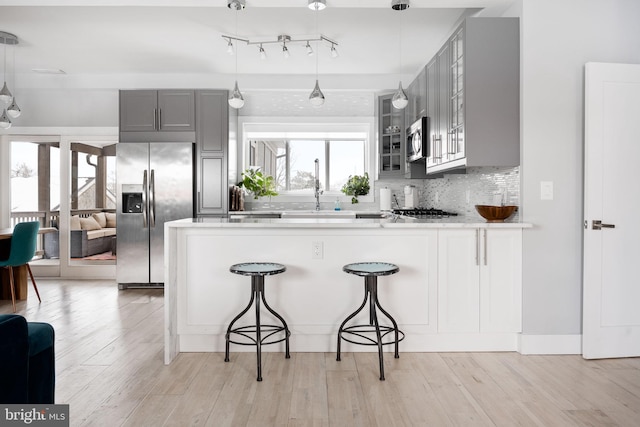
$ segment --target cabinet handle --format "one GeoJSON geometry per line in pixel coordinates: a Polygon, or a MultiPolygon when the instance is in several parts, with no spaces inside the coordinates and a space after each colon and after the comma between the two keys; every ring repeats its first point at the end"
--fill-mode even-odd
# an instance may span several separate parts
{"type": "Polygon", "coordinates": [[[480,247],[480,230],[478,229],[476,229],[476,254],[475,258],[476,262],[476,265],[480,265],[479,257],[480,247]]]}
{"type": "Polygon", "coordinates": [[[157,130],[161,130],[162,124],[161,113],[161,109],[158,109],[158,125],[157,130]]]}
{"type": "Polygon", "coordinates": [[[158,109],[156,108],[154,108],[153,113],[153,126],[154,130],[158,130],[158,119],[157,121],[158,113],[158,109]]]}
{"type": "Polygon", "coordinates": [[[487,242],[487,229],[484,229],[483,231],[484,235],[484,239],[483,243],[484,249],[484,265],[487,266],[488,264],[487,242]]]}

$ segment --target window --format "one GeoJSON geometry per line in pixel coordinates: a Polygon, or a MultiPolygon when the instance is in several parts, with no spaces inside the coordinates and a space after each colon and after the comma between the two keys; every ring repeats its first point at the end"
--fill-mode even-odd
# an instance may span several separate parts
{"type": "Polygon", "coordinates": [[[365,171],[365,138],[348,139],[344,138],[310,138],[250,141],[250,166],[260,166],[264,172],[274,177],[276,181],[276,189],[279,193],[298,194],[308,194],[314,190],[315,171],[315,159],[319,160],[318,170],[321,189],[326,192],[339,192],[348,179],[350,175],[362,175],[365,171]]]}

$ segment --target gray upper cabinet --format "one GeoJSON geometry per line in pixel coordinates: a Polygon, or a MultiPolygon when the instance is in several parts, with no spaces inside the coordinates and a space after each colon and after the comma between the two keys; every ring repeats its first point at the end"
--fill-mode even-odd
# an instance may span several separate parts
{"type": "Polygon", "coordinates": [[[519,146],[519,24],[517,18],[467,18],[426,67],[427,95],[427,115],[431,117],[430,156],[427,160],[427,171],[430,175],[471,166],[518,166],[520,161],[519,146]]]}
{"type": "Polygon", "coordinates": [[[199,148],[202,153],[221,153],[226,154],[228,142],[228,104],[227,99],[228,93],[224,90],[198,90],[196,93],[196,103],[198,114],[196,124],[197,128],[196,137],[199,148]]]}
{"type": "Polygon", "coordinates": [[[230,117],[227,99],[229,93],[225,90],[195,90],[197,118],[196,116],[196,139],[198,163],[197,171],[196,202],[197,215],[221,215],[228,213],[228,166],[227,162],[229,139],[229,127],[238,115],[230,117]]]}
{"type": "Polygon", "coordinates": [[[378,145],[379,160],[379,178],[404,178],[406,162],[405,139],[405,114],[404,110],[398,110],[392,104],[393,94],[379,96],[378,101],[379,147],[378,145]]]}
{"type": "Polygon", "coordinates": [[[195,111],[194,90],[187,90],[173,89],[169,90],[120,90],[120,132],[183,132],[195,130],[195,111]]]}

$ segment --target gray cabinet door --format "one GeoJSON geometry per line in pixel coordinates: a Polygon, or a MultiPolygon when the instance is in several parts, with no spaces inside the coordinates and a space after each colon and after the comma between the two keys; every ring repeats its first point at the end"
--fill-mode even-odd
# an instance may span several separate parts
{"type": "Polygon", "coordinates": [[[120,94],[120,132],[191,131],[195,131],[195,113],[194,90],[122,90],[120,94]]]}
{"type": "Polygon", "coordinates": [[[228,141],[228,105],[227,100],[228,92],[223,90],[200,90],[196,92],[197,118],[197,129],[196,136],[199,149],[202,153],[226,153],[228,141]]]}
{"type": "Polygon", "coordinates": [[[157,92],[158,114],[157,122],[159,131],[195,131],[195,113],[194,90],[162,90],[157,92]]]}
{"type": "Polygon", "coordinates": [[[128,90],[124,91],[120,91],[120,132],[126,132],[155,131],[157,127],[156,118],[157,120],[157,91],[153,90],[128,90]]]}
{"type": "Polygon", "coordinates": [[[214,157],[202,156],[199,160],[198,205],[198,214],[224,214],[227,210],[227,195],[228,191],[226,178],[227,172],[226,157],[214,157]]]}

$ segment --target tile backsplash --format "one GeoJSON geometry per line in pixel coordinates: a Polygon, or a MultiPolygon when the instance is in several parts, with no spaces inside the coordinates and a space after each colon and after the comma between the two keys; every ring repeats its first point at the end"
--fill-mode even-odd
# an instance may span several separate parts
{"type": "MultiPolygon", "coordinates": [[[[430,208],[435,208],[457,213],[466,216],[481,218],[474,208],[475,204],[497,204],[520,205],[520,184],[519,167],[476,167],[466,169],[466,173],[446,175],[442,178],[425,180],[381,180],[375,182],[376,201],[378,201],[380,188],[389,187],[392,193],[396,195],[400,204],[404,205],[404,185],[414,185],[418,191],[420,206],[430,208]]],[[[517,213],[509,220],[518,221],[517,213]]],[[[391,206],[395,207],[393,201],[391,206]]]]}

